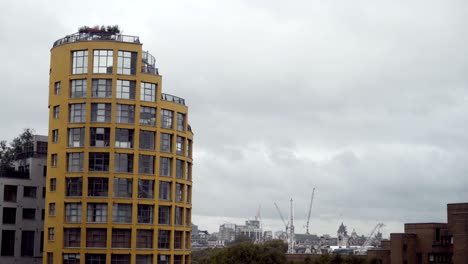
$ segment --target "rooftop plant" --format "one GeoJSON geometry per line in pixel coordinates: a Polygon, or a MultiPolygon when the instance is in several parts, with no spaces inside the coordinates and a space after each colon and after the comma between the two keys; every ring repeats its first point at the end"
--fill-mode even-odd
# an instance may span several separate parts
{"type": "Polygon", "coordinates": [[[88,26],[84,25],[86,26],[83,26],[78,29],[78,33],[102,33],[113,34],[117,34],[121,33],[120,29],[118,25],[111,25],[105,26],[103,25],[99,27],[100,26],[96,25],[92,27],[88,26]]]}

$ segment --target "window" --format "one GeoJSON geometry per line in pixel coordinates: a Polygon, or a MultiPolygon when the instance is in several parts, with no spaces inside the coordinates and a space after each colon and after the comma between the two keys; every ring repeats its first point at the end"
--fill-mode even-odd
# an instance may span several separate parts
{"type": "Polygon", "coordinates": [[[108,195],[108,179],[106,178],[88,178],[88,196],[93,197],[107,197],[108,195]]]}
{"type": "Polygon", "coordinates": [[[45,218],[45,209],[41,209],[41,220],[44,220],[45,218]]]}
{"type": "MultiPolygon", "coordinates": [[[[47,254],[47,264],[53,264],[53,253],[49,252],[47,254]]],[[[74,264],[76,263],[65,262],[63,263],[66,264],[74,264]]]]}
{"type": "Polygon", "coordinates": [[[159,187],[159,199],[161,200],[170,201],[171,199],[171,183],[169,182],[161,181],[159,187]]]}
{"type": "Polygon", "coordinates": [[[65,203],[65,222],[68,223],[81,223],[81,210],[82,206],[81,203],[65,203]]]}
{"type": "Polygon", "coordinates": [[[87,222],[90,223],[107,223],[107,217],[108,213],[107,209],[108,209],[107,203],[88,203],[87,206],[87,222]]]}
{"type": "Polygon", "coordinates": [[[122,178],[114,178],[113,191],[113,197],[131,198],[132,196],[132,179],[122,178]]]}
{"type": "MultiPolygon", "coordinates": [[[[74,253],[67,253],[63,254],[63,264],[80,264],[80,254],[74,253]]],[[[52,254],[51,252],[50,254],[52,254]]]]}
{"type": "Polygon", "coordinates": [[[150,150],[154,150],[154,149],[155,141],[154,143],[155,136],[155,132],[143,130],[140,130],[139,137],[139,148],[141,149],[150,150]]]}
{"type": "Polygon", "coordinates": [[[173,111],[168,110],[164,109],[162,109],[161,112],[161,126],[162,128],[166,128],[171,129],[172,127],[172,125],[173,111]]]}
{"type": "Polygon", "coordinates": [[[22,231],[21,242],[21,256],[31,256],[31,258],[34,254],[34,247],[35,235],[35,231],[22,231]]]}
{"type": "Polygon", "coordinates": [[[155,157],[150,155],[139,155],[139,173],[146,174],[154,174],[154,163],[155,157]]]}
{"type": "MultiPolygon", "coordinates": [[[[152,264],[153,262],[153,256],[151,255],[141,255],[137,254],[136,257],[136,264],[152,264]]],[[[186,263],[188,263],[187,261],[186,263]]],[[[138,242],[137,243],[138,245],[138,242]]]]}
{"type": "Polygon", "coordinates": [[[185,131],[185,114],[179,113],[177,113],[177,130],[180,131],[185,131]]]}
{"type": "MultiPolygon", "coordinates": [[[[158,248],[161,249],[169,249],[170,241],[170,231],[168,230],[159,230],[158,233],[158,248]]],[[[169,257],[168,255],[167,257],[169,257]]],[[[161,258],[161,255],[160,256],[161,258]]]]}
{"type": "Polygon", "coordinates": [[[116,98],[121,99],[127,99],[134,100],[135,98],[135,91],[136,83],[135,81],[123,80],[117,80],[116,85],[116,92],[117,90],[116,98]]]}
{"type": "Polygon", "coordinates": [[[109,103],[94,103],[92,104],[91,105],[91,121],[94,122],[111,122],[111,104],[109,103]]]}
{"type": "Polygon", "coordinates": [[[141,106],[140,109],[140,125],[155,126],[156,124],[156,109],[152,107],[141,106]]]}
{"type": "Polygon", "coordinates": [[[181,155],[185,154],[184,153],[184,143],[185,139],[183,137],[177,136],[176,150],[176,154],[181,155]]]}
{"type": "Polygon", "coordinates": [[[4,201],[7,202],[16,202],[17,200],[17,186],[13,185],[5,185],[4,188],[4,201]]]}
{"type": "Polygon", "coordinates": [[[136,66],[137,54],[136,52],[122,51],[118,51],[117,72],[117,74],[135,75],[136,73],[136,66]]]}
{"type": "Polygon", "coordinates": [[[85,109],[86,107],[84,103],[80,104],[70,104],[69,121],[70,123],[74,123],[85,122],[86,115],[85,114],[85,109]]]}
{"type": "Polygon", "coordinates": [[[53,167],[57,167],[58,158],[57,154],[51,154],[51,166],[53,167]]]}
{"type": "Polygon", "coordinates": [[[55,237],[55,232],[54,228],[48,228],[48,239],[49,241],[53,241],[55,237]]]}
{"type": "Polygon", "coordinates": [[[66,196],[81,196],[82,194],[82,178],[80,177],[76,177],[74,178],[66,178],[66,196]]]}
{"type": "Polygon", "coordinates": [[[160,264],[169,264],[170,262],[170,255],[161,255],[163,254],[159,255],[158,254],[158,258],[157,263],[160,264]]]}
{"type": "Polygon", "coordinates": [[[113,223],[131,223],[132,217],[132,204],[128,204],[114,203],[113,206],[113,223]]]}
{"type": "Polygon", "coordinates": [[[60,131],[57,129],[54,130],[52,130],[52,142],[58,142],[59,134],[58,132],[60,131]]]}
{"type": "Polygon", "coordinates": [[[140,100],[143,101],[155,102],[156,96],[156,84],[152,83],[149,83],[141,82],[140,87],[140,100]]]}
{"type": "Polygon", "coordinates": [[[170,206],[160,206],[159,205],[158,224],[165,225],[169,225],[170,223],[170,206]]]}
{"type": "Polygon", "coordinates": [[[184,256],[180,255],[174,255],[174,262],[172,263],[177,264],[182,264],[182,257],[184,256]]]}
{"type": "Polygon", "coordinates": [[[172,150],[172,136],[171,134],[161,133],[160,150],[164,152],[171,152],[172,150]]]}
{"type": "Polygon", "coordinates": [[[70,97],[71,98],[86,98],[87,88],[87,80],[85,79],[78,79],[74,80],[71,80],[70,97]]]}
{"type": "Polygon", "coordinates": [[[184,166],[184,161],[182,160],[176,159],[176,177],[179,178],[183,178],[184,166]]]}
{"type": "MultiPolygon", "coordinates": [[[[86,231],[86,247],[95,247],[102,248],[106,247],[107,233],[107,229],[105,228],[88,228],[86,231]]],[[[88,263],[90,262],[85,262],[88,263]]]]}
{"type": "Polygon", "coordinates": [[[134,122],[134,105],[117,104],[116,118],[116,122],[119,123],[133,124],[134,122]]]}
{"type": "Polygon", "coordinates": [[[83,171],[83,167],[84,153],[80,152],[77,152],[73,153],[67,153],[68,158],[68,162],[67,166],[68,168],[68,172],[79,172],[83,171]]]}
{"type": "Polygon", "coordinates": [[[113,65],[113,51],[111,50],[94,50],[93,53],[94,53],[93,64],[93,73],[106,73],[110,74],[112,73],[113,65]]]}
{"type": "Polygon", "coordinates": [[[54,85],[54,93],[55,95],[59,95],[61,91],[61,82],[59,81],[57,82],[55,82],[54,85]]]}
{"type": "Polygon", "coordinates": [[[147,180],[139,179],[138,182],[138,198],[154,198],[154,180],[147,180]]]}
{"type": "Polygon", "coordinates": [[[37,188],[38,187],[28,186],[24,186],[23,193],[23,197],[28,198],[36,198],[37,188]]]}
{"type": "Polygon", "coordinates": [[[68,146],[71,147],[83,147],[84,145],[84,128],[70,128],[68,131],[68,146]]]}
{"type": "Polygon", "coordinates": [[[55,208],[55,203],[49,203],[49,216],[55,216],[55,210],[56,206],[55,208]]]}
{"type": "Polygon", "coordinates": [[[192,157],[192,142],[193,141],[189,140],[187,142],[186,156],[191,157],[192,157]]]}
{"type": "Polygon", "coordinates": [[[86,264],[106,264],[106,255],[104,254],[86,254],[85,257],[86,264]]]}
{"type": "Polygon", "coordinates": [[[3,214],[2,223],[5,224],[16,224],[16,208],[3,207],[3,214]]]}
{"type": "Polygon", "coordinates": [[[137,219],[138,223],[152,224],[153,222],[153,205],[138,204],[138,215],[137,219]]]}
{"type": "Polygon", "coordinates": [[[50,192],[55,192],[56,190],[56,178],[51,178],[50,181],[49,185],[50,187],[50,192]]]}
{"type": "Polygon", "coordinates": [[[90,146],[97,147],[109,147],[110,137],[110,128],[91,128],[90,131],[90,146]]]}
{"type": "Polygon", "coordinates": [[[185,168],[186,172],[186,176],[185,174],[187,180],[191,180],[191,163],[189,162],[188,161],[185,168]]]}
{"type": "Polygon", "coordinates": [[[86,50],[80,50],[78,51],[73,51],[72,54],[72,74],[85,74],[87,73],[88,61],[88,51],[86,50]]]}
{"type": "Polygon", "coordinates": [[[183,200],[183,184],[177,183],[176,184],[176,202],[182,202],[183,200]]]}
{"type": "Polygon", "coordinates": [[[130,248],[131,242],[131,230],[129,229],[112,229],[112,248],[130,248]]]}
{"type": "Polygon", "coordinates": [[[88,170],[91,171],[100,171],[105,172],[109,171],[109,153],[105,152],[90,152],[89,155],[89,163],[88,170]]]}
{"type": "Polygon", "coordinates": [[[15,246],[15,230],[2,230],[1,250],[1,256],[14,256],[15,246]]]}
{"type": "Polygon", "coordinates": [[[124,129],[116,128],[115,131],[115,147],[124,148],[133,148],[134,129],[124,129]]]}
{"type": "Polygon", "coordinates": [[[54,119],[58,119],[60,114],[60,106],[58,105],[56,106],[54,106],[53,109],[53,117],[54,119]]]}
{"type": "Polygon", "coordinates": [[[166,157],[160,157],[160,176],[171,176],[171,159],[166,157]]]}
{"type": "Polygon", "coordinates": [[[93,79],[92,82],[92,97],[95,98],[111,98],[112,96],[112,80],[110,79],[93,79]]]}
{"type": "Polygon", "coordinates": [[[126,264],[131,263],[130,260],[130,255],[128,254],[112,254],[111,257],[111,264],[126,264]]]}
{"type": "Polygon", "coordinates": [[[153,230],[146,230],[138,229],[137,232],[137,243],[136,247],[139,248],[148,248],[152,249],[153,247],[153,230]]]}
{"type": "Polygon", "coordinates": [[[190,215],[191,217],[190,211],[191,210],[187,208],[186,210],[185,219],[186,223],[185,221],[186,226],[190,227],[191,226],[191,222],[190,215]]]}
{"type": "Polygon", "coordinates": [[[183,212],[184,208],[180,207],[175,207],[175,225],[183,225],[183,220],[182,222],[183,216],[183,212]]]}
{"type": "Polygon", "coordinates": [[[185,191],[185,201],[186,203],[190,203],[191,202],[190,199],[191,195],[190,191],[191,187],[187,185],[185,191]]]}
{"type": "Polygon", "coordinates": [[[174,234],[174,248],[177,249],[182,249],[182,244],[183,232],[181,231],[175,231],[174,234]]]}
{"type": "Polygon", "coordinates": [[[133,172],[133,154],[119,153],[115,153],[114,164],[114,172],[131,173],[133,172]]]}

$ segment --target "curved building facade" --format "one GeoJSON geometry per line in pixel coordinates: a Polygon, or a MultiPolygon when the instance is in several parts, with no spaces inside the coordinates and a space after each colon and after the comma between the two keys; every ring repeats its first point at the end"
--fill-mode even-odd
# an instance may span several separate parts
{"type": "Polygon", "coordinates": [[[49,90],[49,140],[46,203],[44,257],[45,263],[88,263],[93,264],[116,263],[190,263],[190,253],[192,165],[192,143],[193,135],[188,124],[188,110],[184,99],[163,93],[160,76],[153,56],[143,50],[138,37],[103,33],[76,33],[56,41],[51,51],[51,58],[49,90]]]}

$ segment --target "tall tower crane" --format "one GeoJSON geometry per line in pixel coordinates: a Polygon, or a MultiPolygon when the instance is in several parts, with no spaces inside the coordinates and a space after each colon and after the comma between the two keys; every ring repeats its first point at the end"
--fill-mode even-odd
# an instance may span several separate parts
{"type": "Polygon", "coordinates": [[[314,187],[312,192],[309,208],[307,217],[306,228],[306,234],[310,235],[309,230],[309,226],[311,214],[311,212],[314,196],[315,191],[315,187],[314,187]]]}
{"type": "Polygon", "coordinates": [[[293,204],[293,200],[291,197],[290,202],[290,223],[289,227],[288,246],[288,254],[294,254],[295,252],[294,248],[295,246],[295,242],[294,223],[294,213],[293,204]]]}
{"type": "Polygon", "coordinates": [[[371,232],[361,247],[356,250],[355,249],[355,254],[359,255],[363,255],[367,252],[367,248],[369,247],[373,240],[374,236],[384,225],[383,223],[378,223],[372,230],[371,232]]]}
{"type": "Polygon", "coordinates": [[[279,206],[276,203],[276,201],[274,204],[281,219],[285,227],[286,234],[288,234],[288,230],[289,224],[288,222],[287,224],[282,214],[280,208],[279,210],[279,206]]]}

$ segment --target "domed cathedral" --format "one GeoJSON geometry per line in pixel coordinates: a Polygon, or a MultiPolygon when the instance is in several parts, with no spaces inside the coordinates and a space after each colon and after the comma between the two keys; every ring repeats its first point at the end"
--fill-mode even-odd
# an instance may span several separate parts
{"type": "Polygon", "coordinates": [[[348,237],[346,226],[344,226],[343,222],[342,222],[338,229],[337,234],[337,246],[345,248],[349,246],[348,242],[349,240],[349,235],[348,237]]]}

